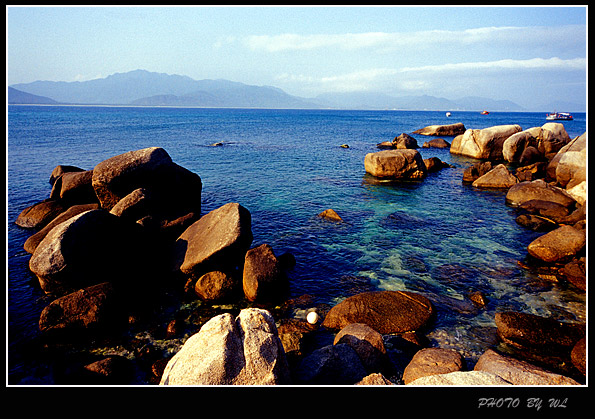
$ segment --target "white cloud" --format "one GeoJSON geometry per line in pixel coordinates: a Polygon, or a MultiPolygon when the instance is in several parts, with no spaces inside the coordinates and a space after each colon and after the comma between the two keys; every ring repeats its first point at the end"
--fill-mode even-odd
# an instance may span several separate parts
{"type": "Polygon", "coordinates": [[[555,57],[547,59],[537,58],[522,60],[505,59],[485,62],[474,62],[452,63],[437,65],[414,67],[403,67],[400,71],[404,73],[413,72],[446,72],[457,71],[480,70],[520,70],[524,69],[539,70],[586,70],[586,59],[582,58],[569,59],[565,60],[555,57]]]}
{"type": "Polygon", "coordinates": [[[524,46],[542,45],[565,46],[583,45],[586,41],[586,29],[584,25],[567,25],[558,27],[488,27],[469,29],[457,31],[437,30],[410,32],[381,32],[330,34],[316,34],[304,35],[287,33],[278,35],[258,35],[250,36],[244,39],[245,44],[252,50],[274,53],[279,52],[305,50],[311,50],[323,48],[338,48],[344,50],[350,50],[368,48],[380,48],[386,50],[407,47],[417,48],[445,44],[469,45],[473,44],[486,45],[504,44],[516,48],[524,46]]]}

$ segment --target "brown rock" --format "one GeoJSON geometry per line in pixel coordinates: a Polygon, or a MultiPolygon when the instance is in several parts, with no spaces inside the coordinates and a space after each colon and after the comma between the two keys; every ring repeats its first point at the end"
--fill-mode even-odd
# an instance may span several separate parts
{"type": "Polygon", "coordinates": [[[518,206],[527,201],[534,200],[541,200],[555,202],[569,208],[574,205],[575,205],[576,201],[562,189],[549,185],[544,180],[539,179],[531,182],[522,182],[512,186],[508,191],[506,197],[506,204],[513,206],[518,206]]]}
{"type": "Polygon", "coordinates": [[[19,227],[28,228],[42,228],[46,225],[66,209],[65,205],[57,200],[48,199],[32,205],[26,208],[20,213],[15,222],[19,227]]]}
{"type": "Polygon", "coordinates": [[[83,169],[75,166],[69,165],[57,165],[53,170],[50,176],[49,183],[53,186],[55,182],[62,174],[72,172],[81,172],[86,171],[83,169]]]}
{"type": "Polygon", "coordinates": [[[87,384],[120,385],[124,385],[129,384],[133,376],[133,368],[130,361],[125,357],[116,355],[112,355],[100,360],[84,366],[86,372],[87,384]]]}
{"type": "MultiPolygon", "coordinates": [[[[93,170],[87,170],[89,171],[77,172],[66,172],[58,179],[61,185],[60,190],[59,197],[69,205],[93,203],[98,202],[98,199],[93,188],[92,183],[93,170]]],[[[59,183],[55,183],[56,186],[59,183]]]]}
{"type": "Polygon", "coordinates": [[[518,179],[512,174],[508,170],[504,164],[499,164],[487,173],[475,180],[472,184],[473,187],[482,188],[507,189],[514,185],[518,183],[518,179]]]}
{"type": "Polygon", "coordinates": [[[573,227],[564,225],[536,239],[528,245],[527,249],[530,255],[545,262],[561,262],[568,261],[573,258],[576,254],[584,248],[586,243],[586,231],[576,229],[573,227]]]}
{"type": "Polygon", "coordinates": [[[351,323],[343,328],[335,337],[333,344],[345,343],[351,346],[356,352],[368,372],[381,372],[386,361],[386,350],[383,341],[382,335],[367,325],[360,323],[351,323]]]}
{"type": "Polygon", "coordinates": [[[372,385],[376,386],[383,385],[396,385],[386,378],[380,373],[373,373],[365,377],[360,381],[355,384],[358,385],[372,385]]]}
{"type": "Polygon", "coordinates": [[[475,180],[489,172],[494,167],[490,161],[485,162],[481,162],[477,163],[465,169],[463,176],[463,183],[471,183],[475,181],[475,180]]]}
{"type": "Polygon", "coordinates": [[[277,301],[287,288],[287,278],[284,273],[278,260],[274,254],[272,247],[266,243],[255,248],[251,249],[246,253],[243,271],[243,288],[246,298],[250,301],[277,301]]]}
{"type": "Polygon", "coordinates": [[[202,299],[206,301],[221,301],[226,299],[235,294],[238,288],[239,284],[232,276],[220,271],[212,271],[201,276],[196,282],[194,289],[197,295],[202,299]]]}
{"type": "Polygon", "coordinates": [[[427,376],[443,374],[462,370],[464,362],[463,358],[456,350],[437,348],[426,348],[417,352],[405,369],[403,373],[403,380],[406,385],[419,378],[427,376]]]}
{"type": "Polygon", "coordinates": [[[467,129],[463,135],[455,137],[451,145],[450,150],[451,154],[461,155],[479,159],[501,160],[503,157],[503,143],[512,135],[522,130],[519,125],[501,125],[482,129],[467,129]]]}
{"type": "Polygon", "coordinates": [[[565,376],[553,373],[531,364],[517,359],[499,354],[492,350],[487,350],[479,359],[473,371],[481,371],[495,374],[507,381],[515,385],[581,385],[573,379],[565,376]]]}
{"type": "Polygon", "coordinates": [[[559,272],[572,284],[581,290],[586,292],[586,257],[581,257],[583,258],[573,260],[566,264],[559,272]]]}
{"type": "Polygon", "coordinates": [[[195,222],[180,235],[175,244],[175,268],[186,275],[193,275],[197,277],[207,272],[215,270],[227,271],[242,264],[246,252],[249,248],[253,238],[251,228],[251,215],[249,211],[238,203],[229,203],[208,213],[195,222]]]}
{"type": "Polygon", "coordinates": [[[341,329],[351,323],[364,323],[381,334],[402,333],[415,331],[424,327],[430,320],[434,313],[433,304],[426,298],[419,294],[403,291],[374,291],[361,293],[347,298],[332,308],[327,314],[321,326],[333,329],[341,329]]]}
{"type": "Polygon", "coordinates": [[[454,123],[456,124],[444,125],[433,125],[422,128],[415,131],[412,133],[416,134],[432,136],[455,136],[465,133],[466,129],[463,123],[454,123]]]}
{"type": "Polygon", "coordinates": [[[450,143],[441,138],[437,138],[423,143],[422,147],[425,148],[448,148],[450,147],[450,143]]]}
{"type": "Polygon", "coordinates": [[[577,342],[573,348],[571,352],[571,359],[574,366],[584,375],[586,375],[586,337],[577,342]]]}
{"type": "Polygon", "coordinates": [[[581,339],[585,336],[585,325],[578,323],[566,323],[543,317],[525,313],[511,312],[502,312],[496,314],[495,321],[498,331],[498,335],[507,343],[518,348],[523,348],[536,349],[543,353],[550,353],[554,354],[570,352],[571,348],[581,339]]]}
{"type": "Polygon", "coordinates": [[[403,133],[393,139],[392,142],[396,149],[415,149],[419,148],[416,139],[409,135],[405,133],[403,133]]]}
{"type": "Polygon", "coordinates": [[[24,244],[24,248],[27,252],[32,254],[43,239],[55,226],[77,215],[90,210],[98,209],[99,205],[97,204],[83,204],[79,205],[74,205],[56,217],[42,229],[27,239],[24,244]]]}
{"type": "Polygon", "coordinates": [[[330,220],[340,222],[344,221],[343,220],[336,212],[336,211],[332,209],[328,209],[317,215],[319,216],[319,217],[330,220]]]}
{"type": "Polygon", "coordinates": [[[397,150],[386,150],[374,153],[370,153],[365,156],[364,164],[366,172],[378,178],[412,180],[422,180],[427,174],[427,170],[422,158],[417,150],[405,149],[397,150]]]}
{"type": "Polygon", "coordinates": [[[436,172],[442,170],[440,169],[451,167],[449,164],[445,163],[438,158],[436,157],[431,157],[423,160],[425,165],[426,165],[427,172],[430,173],[436,172]]]}

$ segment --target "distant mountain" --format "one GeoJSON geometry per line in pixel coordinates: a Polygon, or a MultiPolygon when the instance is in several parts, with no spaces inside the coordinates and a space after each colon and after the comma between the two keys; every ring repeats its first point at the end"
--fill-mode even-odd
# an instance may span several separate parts
{"type": "Polygon", "coordinates": [[[315,98],[318,103],[331,107],[359,109],[359,108],[374,109],[422,110],[436,110],[451,111],[455,110],[464,111],[479,111],[483,110],[498,111],[523,111],[524,109],[516,103],[505,100],[495,100],[486,98],[474,97],[467,97],[456,100],[451,100],[427,95],[415,96],[407,96],[395,97],[381,93],[363,92],[356,92],[354,93],[328,93],[319,95],[315,98]]]}
{"type": "Polygon", "coordinates": [[[514,102],[474,97],[469,97],[453,100],[426,95],[394,97],[383,93],[362,92],[352,93],[326,93],[310,99],[290,95],[277,87],[247,85],[242,83],[225,80],[195,80],[186,76],[137,70],[124,73],[116,73],[104,78],[81,82],[64,82],[40,81],[10,86],[21,92],[68,104],[92,104],[154,106],[240,107],[245,108],[301,108],[376,109],[421,110],[520,111],[525,110],[514,102]]]}
{"type": "Polygon", "coordinates": [[[171,75],[140,70],[136,70],[125,73],[117,73],[104,78],[81,82],[62,82],[40,81],[24,84],[17,84],[12,87],[27,93],[46,96],[63,103],[80,104],[96,104],[162,106],[254,107],[276,108],[297,108],[318,107],[318,105],[288,94],[277,88],[265,86],[253,86],[225,80],[195,80],[187,76],[171,75]]]}
{"type": "Polygon", "coordinates": [[[57,104],[59,103],[50,98],[36,95],[17,90],[11,87],[8,87],[8,104],[57,104]]]}

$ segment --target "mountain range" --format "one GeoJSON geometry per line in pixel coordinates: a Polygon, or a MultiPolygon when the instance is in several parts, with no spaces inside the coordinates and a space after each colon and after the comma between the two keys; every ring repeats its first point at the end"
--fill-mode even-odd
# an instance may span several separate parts
{"type": "Polygon", "coordinates": [[[327,108],[340,109],[377,109],[466,111],[525,111],[522,107],[512,101],[473,97],[466,97],[454,100],[425,95],[396,97],[380,93],[361,92],[357,93],[328,93],[319,95],[313,98],[305,98],[291,95],[278,88],[269,86],[255,86],[227,80],[195,80],[186,76],[151,72],[144,70],[136,70],[124,73],[116,73],[104,78],[80,82],[37,81],[30,83],[15,84],[8,87],[8,104],[83,104],[106,105],[210,107],[317,109],[327,108]]]}

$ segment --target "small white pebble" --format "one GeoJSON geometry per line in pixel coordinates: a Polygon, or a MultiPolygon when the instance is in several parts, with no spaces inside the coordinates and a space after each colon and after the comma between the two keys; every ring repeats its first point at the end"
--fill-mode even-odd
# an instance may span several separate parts
{"type": "Polygon", "coordinates": [[[308,312],[307,319],[308,323],[312,324],[316,324],[318,320],[319,317],[317,313],[313,311],[309,313],[308,312]]]}

